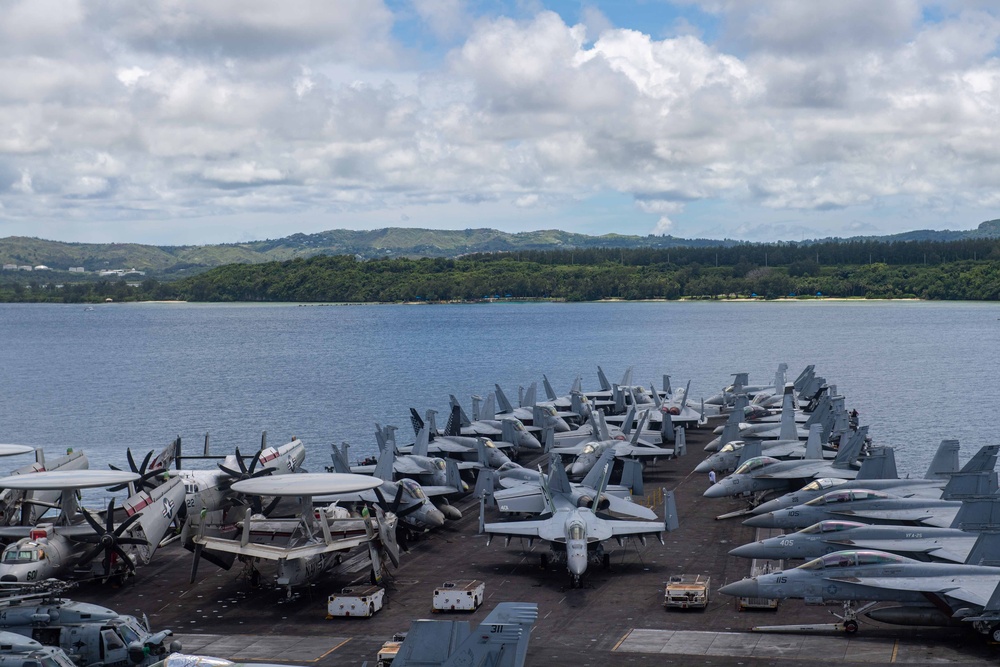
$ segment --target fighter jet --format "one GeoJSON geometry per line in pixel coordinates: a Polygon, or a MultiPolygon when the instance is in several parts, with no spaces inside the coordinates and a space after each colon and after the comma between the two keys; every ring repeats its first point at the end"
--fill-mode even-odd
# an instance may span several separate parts
{"type": "Polygon", "coordinates": [[[765,539],[737,547],[728,553],[735,556],[770,560],[803,559],[810,560],[845,548],[860,549],[874,549],[906,556],[919,560],[964,563],[982,530],[1000,530],[1000,499],[995,497],[968,499],[963,502],[950,527],[919,527],[896,525],[875,525],[846,520],[825,520],[793,533],[765,539]]]}
{"type": "Polygon", "coordinates": [[[803,598],[814,602],[845,601],[845,614],[839,626],[849,634],[858,631],[858,614],[862,613],[876,621],[904,625],[953,625],[964,620],[995,641],[1000,641],[1000,622],[981,620],[994,615],[999,601],[1000,570],[996,557],[1000,550],[1000,533],[985,532],[980,535],[965,564],[929,563],[881,551],[869,550],[848,550],[831,553],[794,568],[760,575],[723,586],[719,591],[730,596],[760,598],[803,598]],[[861,600],[873,603],[888,601],[897,602],[902,606],[871,609],[872,604],[856,610],[853,605],[861,600]]]}
{"type": "Polygon", "coordinates": [[[553,449],[552,452],[564,455],[574,455],[575,459],[567,466],[569,475],[577,478],[586,475],[594,466],[605,451],[611,450],[618,459],[637,458],[645,460],[652,460],[656,458],[672,458],[675,450],[642,443],[639,437],[646,418],[641,418],[629,441],[611,438],[603,421],[603,412],[597,411],[596,416],[601,440],[584,443],[575,447],[553,449]]]}
{"type": "MultiPolygon", "coordinates": [[[[392,448],[386,447],[382,452],[373,473],[378,482],[373,488],[324,495],[316,499],[316,503],[364,503],[380,505],[387,511],[392,511],[408,528],[421,532],[442,526],[446,517],[454,520],[461,519],[461,512],[446,501],[447,495],[463,493],[461,487],[450,486],[434,487],[425,487],[415,479],[401,478],[397,481],[393,470],[394,454],[392,448]],[[440,507],[431,502],[431,495],[441,496],[440,507]],[[394,499],[390,504],[386,498],[394,499]]],[[[332,457],[336,473],[351,473],[343,451],[333,448],[332,457]]],[[[452,468],[449,475],[453,484],[461,484],[454,461],[450,461],[452,468]]]]}
{"type": "Polygon", "coordinates": [[[550,552],[541,556],[542,566],[546,567],[550,561],[564,563],[571,577],[572,585],[577,588],[589,562],[594,561],[609,565],[609,554],[605,553],[602,542],[614,537],[620,544],[631,536],[644,542],[647,535],[655,535],[662,542],[662,532],[676,527],[676,515],[672,493],[668,492],[665,498],[665,522],[617,520],[599,514],[611,467],[610,460],[603,464],[601,479],[590,505],[582,503],[571,485],[563,467],[557,459],[550,467],[549,477],[542,477],[540,482],[545,504],[545,512],[540,519],[486,523],[484,518],[485,498],[480,501],[480,532],[488,535],[487,544],[494,535],[505,535],[507,545],[513,536],[525,538],[531,543],[537,538],[550,543],[550,552]]]}
{"type": "MultiPolygon", "coordinates": [[[[501,433],[510,437],[512,441],[496,440],[482,436],[466,436],[461,434],[461,408],[454,404],[443,435],[438,432],[435,421],[436,410],[426,410],[428,433],[427,453],[468,462],[474,462],[496,470],[511,461],[510,457],[517,448],[514,442],[520,439],[522,433],[517,431],[513,420],[501,421],[501,433]]],[[[414,408],[410,408],[411,420],[415,435],[419,435],[426,425],[414,408]]],[[[412,447],[396,447],[401,452],[412,451],[412,447]]],[[[524,433],[536,441],[530,434],[524,433]]]]}
{"type": "MultiPolygon", "coordinates": [[[[918,497],[901,497],[888,492],[863,489],[848,489],[829,492],[806,503],[753,516],[742,523],[749,527],[792,529],[805,527],[827,519],[857,520],[868,523],[883,524],[907,523],[916,525],[944,527],[951,526],[961,505],[961,501],[918,497]]],[[[995,477],[983,476],[983,488],[976,490],[982,494],[992,494],[997,490],[995,477]]]]}
{"type": "Polygon", "coordinates": [[[984,474],[991,474],[995,468],[1000,445],[989,445],[982,447],[959,471],[958,466],[959,441],[947,439],[942,441],[923,478],[899,478],[895,466],[894,451],[890,448],[878,448],[864,460],[856,478],[852,480],[837,478],[822,478],[814,480],[802,488],[761,504],[753,509],[753,514],[762,514],[805,503],[828,492],[862,488],[889,492],[899,496],[916,496],[951,499],[955,496],[972,494],[980,483],[979,478],[984,474]],[[880,473],[869,472],[869,468],[880,464],[880,473]]]}
{"type": "MultiPolygon", "coordinates": [[[[721,406],[732,405],[737,395],[742,394],[752,397],[758,393],[770,391],[774,392],[776,388],[785,386],[785,374],[788,367],[786,363],[780,363],[771,385],[749,385],[749,374],[745,372],[733,373],[734,379],[732,384],[725,387],[722,392],[704,400],[707,405],[721,406]]],[[[796,380],[798,381],[804,378],[814,367],[808,365],[796,380]]]]}
{"type": "Polygon", "coordinates": [[[525,426],[529,426],[538,432],[547,427],[551,426],[557,432],[566,432],[571,430],[569,424],[559,415],[554,407],[537,405],[535,399],[536,385],[532,384],[526,393],[524,404],[515,408],[510,402],[499,385],[495,384],[495,398],[501,409],[493,415],[481,412],[481,418],[487,420],[513,417],[521,421],[525,426]]]}
{"type": "MultiPolygon", "coordinates": [[[[707,489],[703,495],[709,498],[717,498],[764,491],[788,490],[802,486],[808,480],[824,477],[838,477],[850,480],[858,476],[857,460],[862,453],[862,448],[866,440],[868,427],[866,426],[853,433],[851,439],[841,445],[836,456],[832,462],[817,458],[787,461],[782,461],[764,456],[752,458],[744,463],[735,471],[707,489]]],[[[817,424],[811,428],[818,428],[817,424]]]]}
{"type": "Polygon", "coordinates": [[[512,416],[499,420],[493,418],[496,413],[494,405],[494,396],[491,392],[484,403],[478,396],[473,396],[474,420],[470,420],[454,395],[450,395],[450,399],[452,411],[457,407],[460,420],[458,435],[469,436],[482,436],[490,438],[500,437],[505,441],[513,442],[518,451],[541,450],[541,444],[533,434],[529,432],[520,420],[512,416]],[[503,425],[510,422],[509,430],[505,431],[503,425]]]}

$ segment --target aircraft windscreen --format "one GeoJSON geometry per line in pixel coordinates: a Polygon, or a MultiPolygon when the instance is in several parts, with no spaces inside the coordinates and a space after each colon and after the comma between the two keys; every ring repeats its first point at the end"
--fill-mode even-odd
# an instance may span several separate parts
{"type": "Polygon", "coordinates": [[[885,499],[889,498],[891,496],[885,492],[868,490],[855,490],[851,492],[852,500],[862,500],[885,499]]]}
{"type": "Polygon", "coordinates": [[[735,470],[733,475],[746,474],[752,471],[773,463],[778,463],[777,459],[770,457],[754,457],[746,461],[735,470]]]}
{"type": "Polygon", "coordinates": [[[584,539],[584,532],[582,524],[575,523],[570,525],[568,531],[569,539],[574,540],[580,540],[584,539]]]}
{"type": "Polygon", "coordinates": [[[434,464],[438,469],[442,471],[446,470],[446,464],[444,460],[442,459],[434,459],[434,464]]]}
{"type": "Polygon", "coordinates": [[[832,520],[827,520],[812,525],[800,531],[802,533],[813,534],[837,532],[866,525],[861,523],[848,521],[832,520]]]}
{"type": "Polygon", "coordinates": [[[484,439],[483,442],[484,447],[489,448],[494,448],[496,447],[494,443],[490,440],[488,439],[484,439]]]}
{"type": "Polygon", "coordinates": [[[834,478],[820,478],[809,483],[800,489],[803,491],[821,491],[845,482],[846,480],[834,478]]]}
{"type": "Polygon", "coordinates": [[[744,446],[744,442],[740,441],[733,441],[725,445],[720,449],[720,453],[731,452],[736,451],[744,446]]]}
{"type": "Polygon", "coordinates": [[[589,444],[584,447],[584,448],[581,453],[583,455],[593,454],[595,452],[595,448],[593,445],[589,444]]]}
{"type": "Polygon", "coordinates": [[[32,549],[21,549],[14,547],[6,549],[3,554],[3,563],[25,563],[36,562],[38,559],[38,554],[36,550],[32,549]]]}
{"type": "Polygon", "coordinates": [[[814,506],[820,506],[826,504],[849,502],[852,500],[852,495],[850,491],[835,491],[823,495],[806,502],[805,505],[814,506]]]}
{"type": "Polygon", "coordinates": [[[420,499],[424,499],[426,496],[421,486],[413,480],[409,479],[402,479],[399,483],[404,486],[413,497],[420,499]]]}

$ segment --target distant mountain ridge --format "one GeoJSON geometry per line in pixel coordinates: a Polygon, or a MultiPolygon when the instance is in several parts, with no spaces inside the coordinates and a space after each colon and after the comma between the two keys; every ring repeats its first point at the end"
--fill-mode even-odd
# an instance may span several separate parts
{"type": "MultiPolygon", "coordinates": [[[[58,271],[82,266],[88,273],[107,269],[134,268],[160,276],[175,277],[197,273],[219,265],[279,261],[323,255],[353,254],[366,259],[381,257],[454,257],[470,253],[581,248],[629,248],[728,247],[742,243],[734,240],[686,239],[669,236],[641,236],[610,234],[595,236],[552,230],[509,233],[491,229],[439,230],[412,228],[386,228],[375,230],[332,230],[311,234],[298,233],[278,239],[228,244],[189,246],[159,246],[123,243],[101,244],[59,242],[27,237],[0,238],[0,264],[44,265],[58,271]]],[[[952,241],[966,239],[1000,237],[1000,219],[982,222],[975,230],[957,231],[920,230],[879,237],[854,237],[846,239],[821,239],[825,241],[877,240],[882,241],[952,241]]]]}

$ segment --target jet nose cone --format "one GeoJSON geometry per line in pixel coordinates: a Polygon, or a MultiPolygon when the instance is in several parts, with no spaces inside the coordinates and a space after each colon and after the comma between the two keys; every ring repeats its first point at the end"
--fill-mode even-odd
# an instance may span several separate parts
{"type": "Polygon", "coordinates": [[[711,471],[713,467],[712,463],[708,458],[700,463],[695,467],[694,471],[698,473],[706,474],[711,471]]]}
{"type": "Polygon", "coordinates": [[[703,494],[704,497],[711,498],[722,498],[730,495],[727,486],[724,482],[718,482],[707,489],[703,494]]]}
{"type": "Polygon", "coordinates": [[[431,527],[436,528],[443,526],[445,522],[445,515],[438,508],[434,508],[427,511],[425,519],[426,521],[431,527]]]}
{"type": "Polygon", "coordinates": [[[753,516],[743,521],[744,526],[759,528],[770,528],[775,527],[775,519],[774,514],[769,512],[764,514],[753,516]]]}
{"type": "Polygon", "coordinates": [[[748,543],[735,548],[729,551],[729,555],[745,558],[764,558],[761,553],[762,545],[758,541],[757,543],[748,543]]]}
{"type": "Polygon", "coordinates": [[[552,424],[556,432],[568,432],[571,430],[567,422],[562,418],[557,418],[552,424]]]}
{"type": "Polygon", "coordinates": [[[582,476],[586,475],[589,471],[591,467],[588,463],[579,461],[575,461],[571,466],[568,472],[572,476],[582,476]]]}
{"type": "Polygon", "coordinates": [[[781,503],[777,500],[772,500],[761,504],[752,510],[752,514],[757,515],[764,514],[782,509],[781,503]]]}
{"type": "Polygon", "coordinates": [[[759,587],[756,579],[748,578],[740,581],[728,584],[720,588],[718,592],[735,597],[759,597],[758,592],[759,587]]]}
{"type": "Polygon", "coordinates": [[[518,444],[520,449],[534,450],[538,450],[542,449],[542,446],[537,438],[533,434],[524,433],[520,439],[518,444]]]}

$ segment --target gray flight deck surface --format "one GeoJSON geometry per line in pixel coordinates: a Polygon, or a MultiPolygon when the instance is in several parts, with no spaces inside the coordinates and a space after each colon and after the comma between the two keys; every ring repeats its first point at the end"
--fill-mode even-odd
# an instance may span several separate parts
{"type": "Polygon", "coordinates": [[[540,608],[528,651],[527,665],[576,666],[590,665],[740,665],[891,664],[994,665],[1000,656],[1000,649],[970,630],[918,629],[880,624],[864,619],[858,635],[749,633],[751,626],[833,622],[838,606],[807,606],[800,600],[783,601],[776,611],[737,611],[733,599],[718,593],[718,587],[748,575],[751,561],[727,555],[730,548],[754,540],[754,530],[741,525],[739,517],[718,521],[715,516],[743,507],[739,499],[703,499],[708,476],[691,472],[704,457],[703,446],[712,436],[710,426],[688,433],[688,455],[674,461],[659,461],[644,472],[648,502],[662,515],[662,489],[675,490],[681,528],[665,535],[665,548],[651,538],[646,547],[628,542],[623,550],[612,540],[605,545],[612,552],[610,571],[591,565],[580,589],[571,589],[566,568],[539,569],[539,555],[548,548],[538,540],[530,551],[513,539],[507,548],[499,537],[487,548],[485,537],[477,535],[478,503],[470,500],[459,504],[464,518],[412,543],[387,582],[387,606],[372,618],[326,620],[326,596],[354,583],[367,582],[366,556],[348,557],[339,569],[356,571],[334,573],[289,603],[281,591],[265,586],[254,589],[237,565],[228,572],[202,561],[195,585],[188,584],[192,555],[174,543],[160,549],[151,565],[139,569],[134,583],[118,590],[87,585],[70,592],[72,598],[103,604],[123,613],[146,613],[154,630],[170,628],[181,638],[185,651],[249,662],[284,662],[319,666],[373,664],[380,645],[416,618],[460,619],[478,623],[500,601],[536,602],[540,608]],[[663,610],[663,584],[672,573],[698,573],[712,576],[711,602],[706,610],[663,610]],[[485,580],[487,601],[474,614],[432,614],[432,589],[455,579],[485,580]]]}

